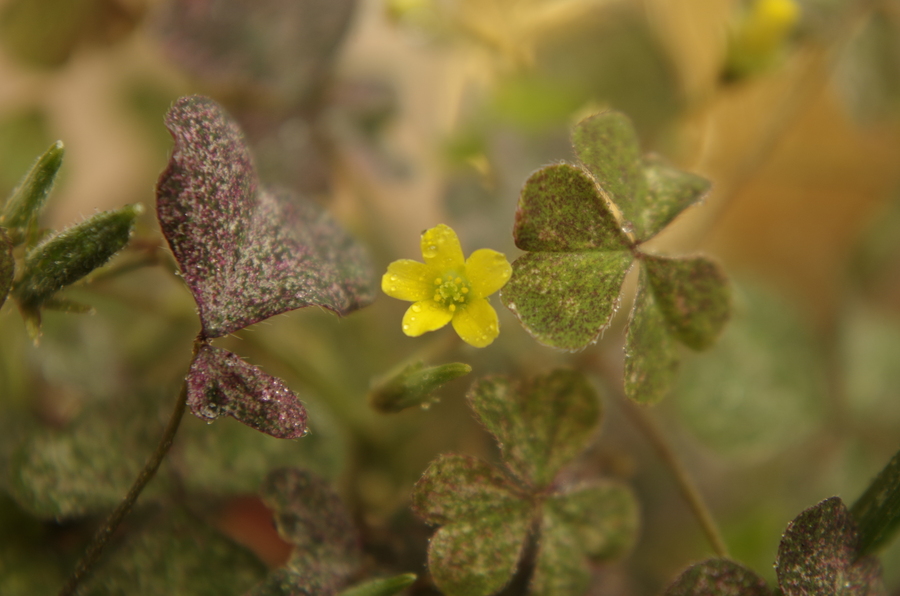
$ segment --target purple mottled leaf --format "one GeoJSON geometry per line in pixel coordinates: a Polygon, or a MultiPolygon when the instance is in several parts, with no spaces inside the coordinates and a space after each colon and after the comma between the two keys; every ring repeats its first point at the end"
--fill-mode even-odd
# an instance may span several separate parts
{"type": "Polygon", "coordinates": [[[266,580],[249,593],[254,596],[297,595],[322,596],[333,595],[347,584],[361,563],[361,543],[359,534],[347,510],[328,482],[307,471],[291,468],[274,470],[262,484],[260,491],[263,501],[273,511],[279,534],[295,547],[287,565],[272,572],[266,580]]]}
{"type": "Polygon", "coordinates": [[[733,561],[726,559],[710,559],[692,566],[682,573],[666,590],[665,596],[769,596],[772,592],[761,577],[749,569],[733,561]]]}
{"type": "Polygon", "coordinates": [[[856,523],[839,497],[831,497],[804,511],[789,524],[779,546],[776,564],[776,570],[780,586],[785,596],[873,596],[885,594],[879,562],[871,557],[858,558],[859,542],[856,523]]]}
{"type": "Polygon", "coordinates": [[[858,524],[860,533],[860,551],[864,554],[874,553],[877,549],[886,546],[900,528],[900,452],[898,452],[872,482],[863,495],[853,504],[851,511],[858,524]]]}
{"type": "Polygon", "coordinates": [[[166,4],[155,26],[163,41],[163,46],[174,62],[208,84],[269,95],[279,103],[297,104],[319,88],[328,75],[336,51],[350,22],[357,0],[203,0],[175,0],[166,4]]]}
{"type": "Polygon", "coordinates": [[[304,436],[307,432],[305,407],[296,395],[280,380],[245,362],[231,352],[208,345],[203,345],[192,363],[186,379],[188,390],[188,404],[195,415],[204,420],[211,421],[223,415],[228,415],[257,430],[278,438],[295,438],[304,436]]]}
{"type": "Polygon", "coordinates": [[[321,209],[286,192],[260,189],[252,159],[240,130],[218,104],[206,98],[195,96],[178,99],[167,115],[167,125],[176,140],[173,154],[157,185],[157,211],[161,227],[180,266],[184,278],[198,305],[204,338],[219,337],[276,314],[305,306],[318,305],[343,315],[374,300],[374,276],[364,250],[321,209]]]}
{"type": "Polygon", "coordinates": [[[13,247],[11,241],[3,228],[0,228],[0,307],[5,301],[11,288],[15,272],[15,262],[12,251],[13,247]]]}

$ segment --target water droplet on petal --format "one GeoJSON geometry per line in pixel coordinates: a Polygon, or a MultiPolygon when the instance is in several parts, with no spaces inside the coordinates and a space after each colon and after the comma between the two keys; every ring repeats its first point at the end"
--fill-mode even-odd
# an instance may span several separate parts
{"type": "Polygon", "coordinates": [[[390,276],[390,280],[393,281],[397,281],[398,278],[397,275],[393,274],[390,276]]]}
{"type": "Polygon", "coordinates": [[[390,286],[389,290],[392,292],[395,292],[397,289],[397,287],[395,286],[390,286]]]}
{"type": "Polygon", "coordinates": [[[410,327],[408,324],[404,324],[403,326],[403,330],[406,331],[408,331],[410,327]]]}
{"type": "Polygon", "coordinates": [[[421,312],[422,308],[421,305],[417,304],[415,304],[411,307],[414,312],[421,312]]]}

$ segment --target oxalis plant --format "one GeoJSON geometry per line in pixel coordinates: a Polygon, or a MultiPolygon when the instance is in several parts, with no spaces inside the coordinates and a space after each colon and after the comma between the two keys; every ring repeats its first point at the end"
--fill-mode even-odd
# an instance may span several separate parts
{"type": "MultiPolygon", "coordinates": [[[[274,466],[256,487],[290,553],[282,565],[269,568],[190,508],[193,470],[181,466],[151,483],[175,440],[185,410],[209,423],[225,415],[280,441],[313,441],[315,421],[296,392],[283,381],[213,342],[287,311],[314,305],[344,317],[377,299],[377,276],[365,249],[321,208],[292,192],[263,184],[240,128],[214,100],[194,95],[174,102],[164,123],[175,140],[170,159],[156,186],[156,216],[178,273],[196,304],[200,330],[183,365],[186,373],[167,424],[160,431],[139,414],[119,429],[97,411],[68,435],[38,432],[10,433],[2,466],[7,501],[45,518],[74,519],[96,531],[67,578],[59,594],[141,593],[378,596],[409,592],[472,596],[496,594],[582,595],[590,591],[595,568],[628,556],[642,531],[640,502],[628,484],[579,465],[595,441],[610,394],[625,394],[621,405],[668,462],[715,555],[682,571],[664,592],[673,595],[783,594],[787,595],[884,594],[877,551],[892,539],[900,517],[900,460],[896,456],[851,508],[834,496],[804,510],[786,528],[775,559],[777,587],[731,556],[702,496],[645,409],[669,395],[677,377],[682,345],[699,352],[713,345],[731,315],[731,291],[723,269],[707,257],[655,254],[645,244],[709,190],[709,182],[643,153],[628,117],[609,110],[580,121],[571,134],[577,163],[557,163],[535,171],[524,183],[515,216],[514,241],[524,253],[511,263],[502,253],[485,247],[466,255],[454,230],[438,222],[421,234],[422,261],[404,259],[391,263],[381,278],[382,293],[411,303],[399,324],[404,334],[415,338],[449,325],[474,350],[489,346],[502,334],[501,321],[490,297],[495,294],[536,341],[550,348],[587,353],[612,322],[629,269],[639,267],[637,287],[625,333],[624,370],[614,391],[578,367],[537,371],[523,378],[489,374],[472,382],[466,399],[475,417],[497,444],[492,461],[455,453],[438,455],[411,489],[411,511],[431,529],[423,568],[396,569],[377,559],[363,519],[320,474],[293,466],[274,466]],[[147,462],[99,472],[107,482],[44,473],[54,456],[92,460],[90,439],[100,436],[106,450],[140,450],[147,462]],[[128,514],[146,501],[157,505],[128,514]]],[[[62,163],[63,145],[57,142],[46,152],[7,200],[0,215],[0,297],[16,305],[34,342],[40,339],[42,315],[48,311],[84,312],[90,309],[61,290],[133,270],[161,259],[108,261],[125,247],[143,208],[133,205],[93,216],[58,233],[39,229],[38,220],[62,163]]],[[[473,370],[470,362],[429,363],[402,362],[373,382],[367,401],[386,414],[433,403],[436,391],[473,370]]],[[[25,559],[5,548],[0,569],[25,559]]],[[[480,352],[466,351],[475,364],[480,352]]]]}

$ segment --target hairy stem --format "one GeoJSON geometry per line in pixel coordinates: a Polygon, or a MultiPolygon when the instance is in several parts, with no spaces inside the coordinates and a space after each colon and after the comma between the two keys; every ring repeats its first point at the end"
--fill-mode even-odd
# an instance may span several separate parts
{"type": "Polygon", "coordinates": [[[694,484],[688,472],[671,448],[662,432],[656,423],[646,411],[628,400],[621,400],[625,413],[647,438],[656,450],[659,456],[671,471],[682,494],[718,557],[728,557],[728,551],[720,532],[701,494],[694,484]]]}
{"type": "Polygon", "coordinates": [[[80,583],[89,573],[103,551],[109,540],[125,517],[130,511],[144,488],[154,476],[171,446],[185,411],[187,398],[187,384],[185,380],[160,442],[131,487],[125,498],[112,513],[104,524],[95,534],[73,573],[60,591],[58,596],[70,596],[74,595],[80,583]]]}

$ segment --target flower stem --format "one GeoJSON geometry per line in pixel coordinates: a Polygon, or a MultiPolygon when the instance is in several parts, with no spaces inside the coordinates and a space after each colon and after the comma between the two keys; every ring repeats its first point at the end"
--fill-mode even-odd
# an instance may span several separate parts
{"type": "Polygon", "coordinates": [[[726,545],[716,524],[701,494],[694,484],[688,472],[676,455],[658,425],[648,412],[626,399],[622,399],[621,402],[626,414],[647,438],[656,450],[659,456],[671,471],[682,494],[699,523],[717,556],[725,558],[729,556],[726,545]]]}
{"type": "Polygon", "coordinates": [[[72,596],[76,591],[80,583],[89,573],[103,551],[109,540],[124,518],[130,511],[144,488],[154,476],[172,444],[186,408],[187,394],[187,384],[185,379],[173,411],[160,442],[131,487],[125,498],[111,514],[104,525],[95,534],[73,573],[60,591],[58,596],[72,596]]]}

